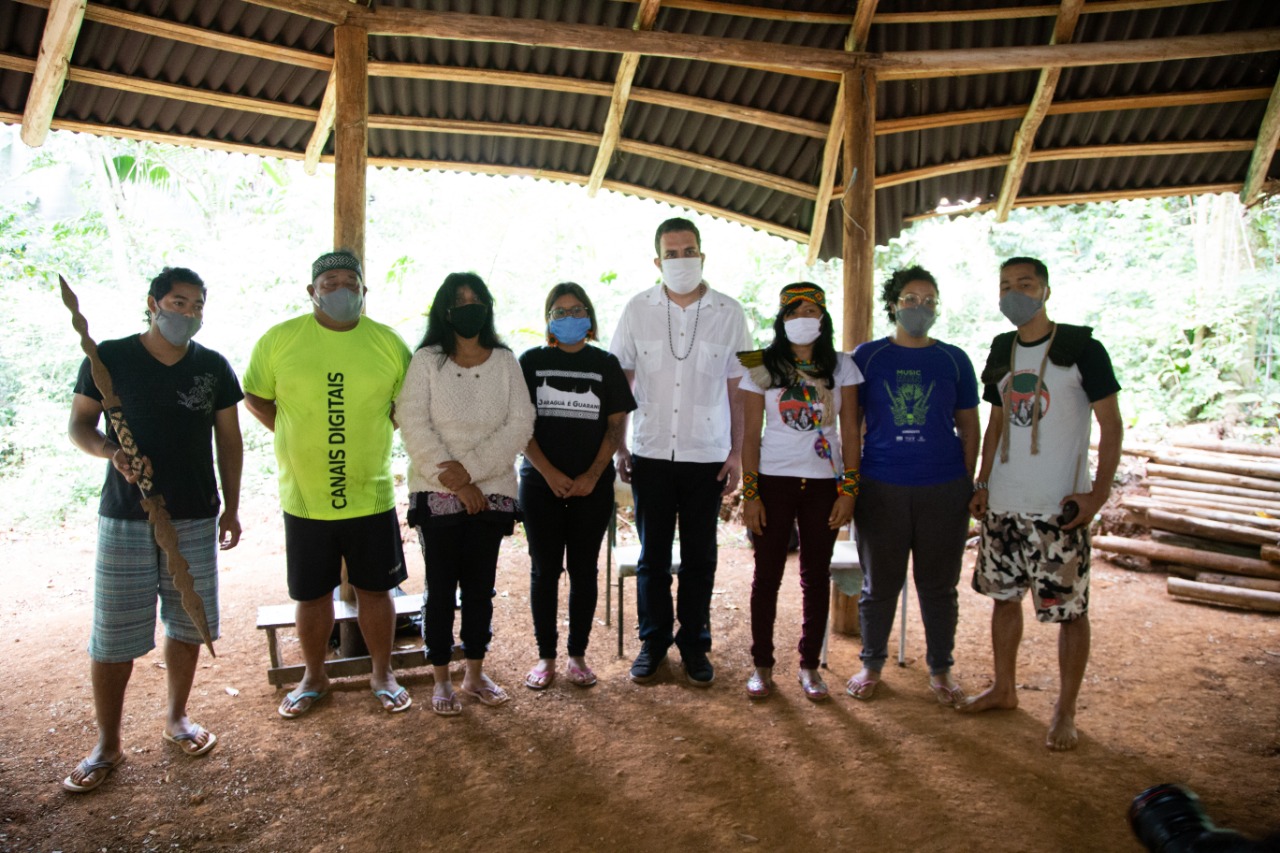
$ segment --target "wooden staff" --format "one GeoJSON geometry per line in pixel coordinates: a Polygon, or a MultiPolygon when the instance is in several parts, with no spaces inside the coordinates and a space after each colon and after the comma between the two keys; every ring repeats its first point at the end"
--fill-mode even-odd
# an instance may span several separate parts
{"type": "Polygon", "coordinates": [[[178,547],[178,534],[171,521],[162,495],[153,493],[152,469],[140,452],[125,418],[121,401],[115,393],[111,376],[100,358],[96,343],[89,335],[87,321],[79,310],[78,299],[64,278],[59,275],[62,300],[72,315],[72,325],[79,335],[81,348],[89,359],[92,378],[102,397],[102,405],[120,446],[129,458],[131,470],[139,476],[136,483],[142,495],[141,503],[153,528],[156,541],[167,556],[167,568],[180,595],[183,608],[199,632],[211,655],[216,657],[202,599],[196,590],[189,566],[178,547]]]}

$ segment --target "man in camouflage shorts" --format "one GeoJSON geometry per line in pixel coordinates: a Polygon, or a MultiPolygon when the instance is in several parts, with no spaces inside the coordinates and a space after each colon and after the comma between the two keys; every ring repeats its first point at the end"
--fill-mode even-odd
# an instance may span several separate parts
{"type": "Polygon", "coordinates": [[[1017,330],[995,337],[982,377],[985,399],[993,406],[983,442],[981,465],[970,510],[983,524],[980,550],[972,588],[993,599],[992,629],[995,675],[993,686],[960,707],[967,712],[1017,708],[1016,679],[1017,654],[1023,630],[1022,600],[1030,589],[1038,621],[1059,624],[1060,691],[1045,743],[1052,750],[1072,750],[1079,740],[1075,722],[1077,700],[1090,652],[1090,626],[1088,616],[1090,546],[1088,525],[1107,499],[1120,457],[1123,431],[1117,395],[1120,388],[1105,349],[1089,328],[1050,322],[1044,306],[1050,294],[1047,267],[1035,258],[1013,258],[1001,265],[1000,309],[1017,330]],[[1091,423],[1096,418],[1100,429],[1096,477],[1090,482],[1088,458],[1091,423]]]}

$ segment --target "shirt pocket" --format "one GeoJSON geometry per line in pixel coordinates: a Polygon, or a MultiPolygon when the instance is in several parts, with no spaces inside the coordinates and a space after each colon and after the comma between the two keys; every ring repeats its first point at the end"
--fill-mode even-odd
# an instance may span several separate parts
{"type": "Polygon", "coordinates": [[[661,369],[663,349],[667,343],[659,339],[636,339],[636,366],[638,371],[655,372],[661,369]]]}
{"type": "Polygon", "coordinates": [[[728,377],[729,359],[734,357],[735,349],[730,346],[708,343],[702,343],[698,345],[696,366],[699,372],[708,376],[725,379],[728,377]]]}

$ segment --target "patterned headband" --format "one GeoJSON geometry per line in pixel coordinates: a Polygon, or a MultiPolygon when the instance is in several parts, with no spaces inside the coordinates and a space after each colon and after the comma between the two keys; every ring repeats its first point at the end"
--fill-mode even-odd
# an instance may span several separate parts
{"type": "Polygon", "coordinates": [[[360,261],[351,252],[341,251],[337,251],[323,254],[312,263],[312,281],[327,271],[338,269],[355,271],[358,276],[363,279],[360,261]]]}
{"type": "Polygon", "coordinates": [[[784,308],[798,300],[803,300],[811,302],[825,309],[825,294],[822,289],[814,285],[805,283],[787,286],[781,291],[780,302],[780,307],[784,308]]]}

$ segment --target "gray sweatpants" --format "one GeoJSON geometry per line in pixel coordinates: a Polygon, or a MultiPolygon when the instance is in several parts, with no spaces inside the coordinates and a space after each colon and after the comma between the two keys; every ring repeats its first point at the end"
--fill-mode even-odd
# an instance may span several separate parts
{"type": "Polygon", "coordinates": [[[864,575],[859,610],[863,643],[862,664],[875,672],[882,669],[888,657],[888,640],[895,618],[899,593],[903,587],[910,556],[926,638],[928,667],[931,674],[941,674],[951,669],[958,610],[957,587],[969,524],[968,504],[972,494],[972,484],[967,476],[951,482],[925,486],[903,486],[863,479],[854,515],[858,551],[864,575]]]}

